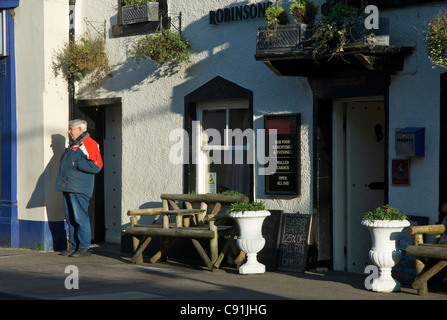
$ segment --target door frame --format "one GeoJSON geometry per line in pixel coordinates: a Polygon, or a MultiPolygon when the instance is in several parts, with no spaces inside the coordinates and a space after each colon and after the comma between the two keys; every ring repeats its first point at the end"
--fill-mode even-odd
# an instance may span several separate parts
{"type": "Polygon", "coordinates": [[[386,187],[388,174],[388,151],[388,140],[387,109],[385,106],[385,96],[367,96],[365,97],[357,97],[333,99],[332,104],[332,175],[332,197],[333,201],[332,205],[333,215],[333,270],[346,271],[348,267],[348,220],[347,214],[348,209],[347,202],[347,174],[348,174],[346,154],[347,147],[345,137],[346,104],[349,102],[358,102],[383,101],[384,109],[384,119],[385,125],[384,132],[384,159],[385,163],[384,170],[384,179],[385,183],[384,194],[384,201],[387,197],[388,192],[386,187]],[[342,187],[335,188],[334,182],[338,182],[342,181],[342,187]]]}
{"type": "Polygon", "coordinates": [[[312,180],[312,237],[315,241],[309,248],[308,259],[310,263],[310,268],[333,268],[333,218],[332,169],[332,100],[337,99],[344,99],[355,97],[384,96],[385,122],[384,134],[385,152],[385,200],[387,204],[389,191],[388,180],[388,155],[389,143],[388,139],[389,115],[389,100],[390,74],[359,70],[342,72],[338,75],[308,77],[308,81],[313,93],[312,148],[313,167],[312,180]]]}

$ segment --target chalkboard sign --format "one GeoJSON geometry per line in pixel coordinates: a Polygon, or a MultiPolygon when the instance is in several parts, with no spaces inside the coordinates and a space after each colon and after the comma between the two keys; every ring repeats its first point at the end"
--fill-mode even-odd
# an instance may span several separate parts
{"type": "Polygon", "coordinates": [[[279,233],[283,214],[283,210],[269,210],[271,215],[267,217],[264,221],[262,228],[262,234],[265,239],[265,244],[263,249],[257,254],[258,261],[266,266],[266,270],[271,271],[275,271],[277,268],[277,262],[279,243],[279,233]]]}
{"type": "Polygon", "coordinates": [[[283,219],[279,252],[278,257],[278,270],[282,271],[303,272],[305,271],[307,262],[308,238],[308,234],[310,225],[310,219],[311,215],[303,214],[284,214],[283,219]]]}
{"type": "MultiPolygon", "coordinates": [[[[399,237],[398,244],[398,249],[400,249],[402,253],[402,257],[400,261],[396,266],[392,268],[392,276],[402,284],[412,284],[416,276],[415,263],[415,258],[411,256],[406,255],[406,248],[410,245],[414,244],[414,236],[410,235],[407,231],[408,227],[405,227],[402,231],[399,237]]],[[[428,225],[428,217],[412,216],[407,216],[411,226],[424,225],[428,225]]]]}

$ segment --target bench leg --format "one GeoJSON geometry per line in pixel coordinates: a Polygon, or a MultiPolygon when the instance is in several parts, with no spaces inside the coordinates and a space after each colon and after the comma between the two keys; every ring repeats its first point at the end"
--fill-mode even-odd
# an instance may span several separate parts
{"type": "MultiPolygon", "coordinates": [[[[416,279],[421,276],[425,267],[425,266],[424,262],[420,259],[415,258],[416,279]]],[[[423,296],[429,295],[428,294],[428,289],[427,282],[423,283],[422,283],[417,290],[418,290],[418,295],[423,296]]],[[[412,285],[413,287],[414,283],[414,281],[412,285]]]]}
{"type": "Polygon", "coordinates": [[[167,261],[167,255],[170,248],[171,247],[178,241],[178,238],[168,239],[170,238],[165,238],[161,240],[162,242],[160,251],[159,251],[150,258],[150,262],[152,263],[156,263],[158,260],[167,261]]]}
{"type": "Polygon", "coordinates": [[[142,244],[140,246],[139,243],[140,242],[135,236],[133,242],[135,254],[134,255],[131,259],[131,262],[134,263],[139,264],[143,263],[143,258],[142,254],[145,249],[148,245],[152,239],[151,237],[146,237],[142,244]]]}
{"type": "Polygon", "coordinates": [[[447,266],[447,261],[439,261],[432,267],[423,273],[418,273],[418,276],[412,285],[413,288],[418,290],[418,294],[421,295],[428,295],[427,281],[440,271],[446,266],[447,266]]]}
{"type": "Polygon", "coordinates": [[[237,258],[235,259],[234,260],[235,265],[236,263],[236,268],[239,269],[239,268],[244,262],[246,258],[246,254],[245,252],[241,250],[237,258]]]}
{"type": "Polygon", "coordinates": [[[196,239],[191,238],[191,240],[195,247],[202,259],[210,270],[213,268],[213,264],[211,260],[209,258],[205,251],[198,240],[196,239]]]}
{"type": "Polygon", "coordinates": [[[214,268],[218,269],[224,258],[231,245],[233,244],[233,242],[236,238],[236,231],[233,231],[225,244],[222,249],[217,259],[214,263],[214,268]]]}

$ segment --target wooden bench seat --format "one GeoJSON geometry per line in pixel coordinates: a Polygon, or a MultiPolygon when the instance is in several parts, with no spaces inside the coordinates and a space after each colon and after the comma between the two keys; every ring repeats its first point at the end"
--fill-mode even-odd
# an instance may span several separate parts
{"type": "Polygon", "coordinates": [[[210,270],[218,269],[226,253],[237,234],[237,226],[224,224],[229,218],[228,214],[221,212],[222,205],[227,205],[237,202],[248,202],[248,198],[244,196],[230,196],[210,194],[203,195],[179,194],[161,194],[162,208],[128,210],[131,225],[124,230],[126,234],[132,235],[135,254],[130,261],[137,263],[143,263],[142,253],[154,237],[161,237],[160,250],[150,258],[150,262],[154,263],[161,259],[166,261],[169,250],[180,237],[190,239],[202,259],[210,270]],[[155,215],[153,223],[148,225],[142,225],[138,223],[138,217],[144,215],[155,215]],[[198,240],[209,239],[209,256],[198,240]],[[220,252],[218,242],[220,238],[226,241],[220,252]],[[171,222],[171,217],[175,217],[175,222],[171,222]],[[225,240],[222,236],[228,236],[225,240]]]}
{"type": "Polygon", "coordinates": [[[414,245],[407,246],[406,255],[415,257],[416,278],[412,284],[413,288],[418,290],[418,295],[428,295],[428,287],[427,282],[447,265],[447,244],[441,243],[427,244],[423,242],[423,234],[434,234],[439,236],[446,232],[446,227],[439,223],[438,225],[414,226],[408,228],[408,233],[415,236],[414,245]],[[429,267],[427,266],[429,261],[435,262],[433,266],[429,267]]]}
{"type": "MultiPolygon", "coordinates": [[[[212,239],[216,236],[215,232],[209,230],[208,226],[200,227],[187,227],[175,228],[175,224],[170,224],[170,228],[166,229],[160,224],[156,224],[152,225],[138,225],[131,227],[127,227],[125,232],[131,234],[135,236],[166,236],[170,237],[193,238],[199,238],[212,239]]],[[[217,226],[218,232],[220,235],[224,235],[225,231],[231,231],[233,228],[233,226],[217,226]]]]}

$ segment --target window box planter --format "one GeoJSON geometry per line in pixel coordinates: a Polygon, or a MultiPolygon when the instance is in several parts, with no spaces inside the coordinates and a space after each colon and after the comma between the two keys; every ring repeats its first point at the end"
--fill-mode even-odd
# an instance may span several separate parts
{"type": "Polygon", "coordinates": [[[136,5],[122,5],[122,21],[123,25],[135,24],[136,23],[151,21],[159,21],[159,2],[148,2],[138,6],[136,5]]]}

